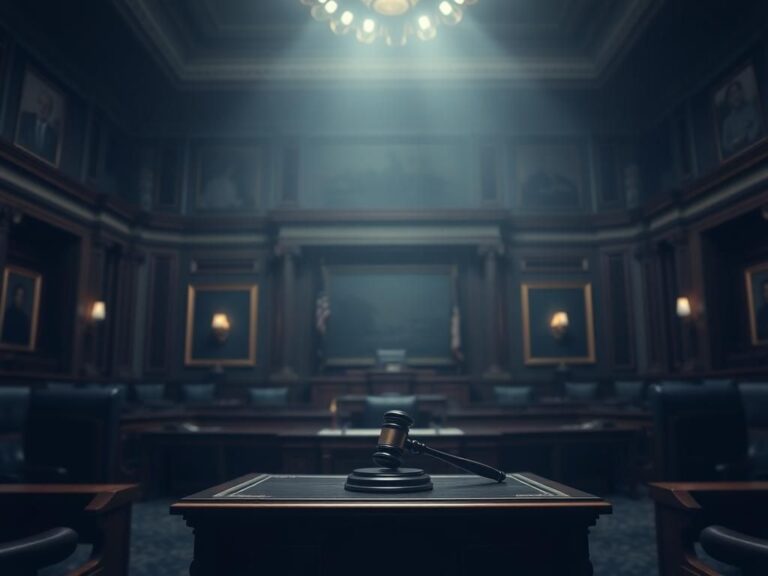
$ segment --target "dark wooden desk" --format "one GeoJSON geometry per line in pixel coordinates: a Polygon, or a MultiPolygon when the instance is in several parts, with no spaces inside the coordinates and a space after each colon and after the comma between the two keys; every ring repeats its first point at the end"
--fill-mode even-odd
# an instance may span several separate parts
{"type": "MultiPolygon", "coordinates": [[[[345,474],[357,467],[370,466],[378,432],[372,429],[368,436],[354,434],[322,435],[318,427],[287,422],[282,428],[267,424],[185,427],[155,426],[133,430],[131,438],[138,455],[139,476],[147,496],[169,495],[182,496],[239,475],[257,470],[279,473],[308,474],[345,474]]],[[[433,447],[510,471],[528,470],[583,489],[604,494],[620,489],[632,489],[638,480],[637,462],[642,430],[632,424],[601,427],[577,425],[544,425],[525,423],[494,427],[473,426],[455,433],[443,428],[439,435],[421,436],[416,429],[412,435],[433,447]]],[[[452,473],[456,469],[433,459],[408,455],[406,462],[434,473],[452,473]]]]}
{"type": "Polygon", "coordinates": [[[530,474],[511,475],[504,485],[471,476],[433,476],[435,489],[427,494],[373,495],[343,491],[344,476],[247,476],[184,499],[171,507],[171,514],[181,514],[195,533],[195,553],[190,576],[243,576],[255,574],[305,575],[316,574],[390,576],[394,573],[443,576],[507,573],[519,576],[591,576],[593,571],[589,555],[588,530],[602,514],[611,513],[611,505],[603,500],[530,474]]]}
{"type": "Polygon", "coordinates": [[[138,499],[139,491],[137,485],[27,484],[0,484],[0,541],[12,540],[59,526],[70,527],[78,533],[81,543],[87,543],[93,546],[91,555],[87,562],[74,573],[78,576],[95,575],[128,576],[131,511],[133,502],[138,499]]]}
{"type": "Polygon", "coordinates": [[[655,504],[657,542],[660,576],[719,576],[718,572],[705,564],[697,556],[694,546],[702,529],[713,524],[718,524],[759,537],[768,537],[768,526],[764,520],[768,515],[768,482],[717,482],[695,483],[650,483],[650,492],[655,504]]]}

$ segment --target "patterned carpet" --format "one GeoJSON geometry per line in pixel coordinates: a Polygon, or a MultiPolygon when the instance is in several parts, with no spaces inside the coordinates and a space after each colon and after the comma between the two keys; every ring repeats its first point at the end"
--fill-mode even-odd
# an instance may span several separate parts
{"type": "MultiPolygon", "coordinates": [[[[603,516],[591,532],[590,541],[591,553],[596,576],[656,576],[657,567],[653,509],[651,502],[645,498],[635,500],[620,496],[607,498],[614,506],[614,515],[603,516]]],[[[131,553],[131,576],[187,576],[189,564],[192,558],[193,539],[192,532],[180,517],[169,515],[168,510],[171,500],[158,500],[139,504],[134,507],[131,553]]]]}

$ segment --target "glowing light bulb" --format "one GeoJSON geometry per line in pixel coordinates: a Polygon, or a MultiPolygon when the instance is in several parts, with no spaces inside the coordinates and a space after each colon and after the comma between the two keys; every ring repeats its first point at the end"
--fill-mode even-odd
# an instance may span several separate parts
{"type": "Polygon", "coordinates": [[[327,1],[324,6],[325,11],[329,14],[331,15],[335,13],[338,9],[338,3],[334,0],[327,0],[327,1]]]}
{"type": "Polygon", "coordinates": [[[421,29],[425,31],[431,28],[432,24],[431,20],[427,15],[423,15],[418,18],[418,24],[421,29]]]}
{"type": "Polygon", "coordinates": [[[348,10],[343,12],[340,18],[341,23],[345,26],[347,26],[351,25],[354,20],[354,14],[350,11],[348,10]]]}
{"type": "Polygon", "coordinates": [[[438,6],[441,13],[446,16],[450,16],[453,13],[454,9],[452,5],[447,1],[443,0],[438,6]]]}
{"type": "Polygon", "coordinates": [[[366,18],[363,22],[362,28],[365,33],[370,34],[374,32],[376,28],[376,21],[370,18],[366,18]]]}

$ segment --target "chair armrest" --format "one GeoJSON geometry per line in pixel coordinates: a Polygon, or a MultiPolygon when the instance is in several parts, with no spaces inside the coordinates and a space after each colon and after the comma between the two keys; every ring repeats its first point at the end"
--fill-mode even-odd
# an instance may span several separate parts
{"type": "Polygon", "coordinates": [[[720,526],[714,525],[706,528],[701,532],[700,541],[702,547],[706,553],[716,560],[741,568],[747,575],[757,571],[761,574],[768,574],[768,540],[754,537],[720,526]]]}
{"type": "Polygon", "coordinates": [[[38,569],[55,564],[69,557],[74,551],[78,542],[78,534],[70,528],[59,527],[28,537],[0,544],[0,571],[4,574],[14,574],[38,569]]]}

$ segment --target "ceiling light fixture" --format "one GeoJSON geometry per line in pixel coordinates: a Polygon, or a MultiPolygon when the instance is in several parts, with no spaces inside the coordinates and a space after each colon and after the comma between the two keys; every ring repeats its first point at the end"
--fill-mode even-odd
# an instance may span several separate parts
{"type": "Polygon", "coordinates": [[[360,43],[370,44],[381,38],[388,46],[402,46],[406,44],[409,37],[414,36],[424,41],[436,38],[438,25],[456,25],[462,20],[466,7],[477,2],[477,0],[300,0],[302,4],[310,7],[312,16],[315,20],[328,22],[331,29],[335,34],[342,35],[352,33],[360,43]]]}

